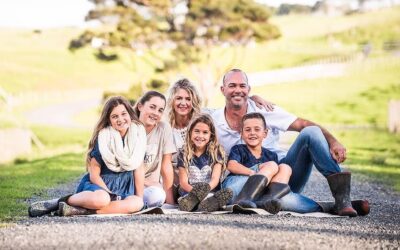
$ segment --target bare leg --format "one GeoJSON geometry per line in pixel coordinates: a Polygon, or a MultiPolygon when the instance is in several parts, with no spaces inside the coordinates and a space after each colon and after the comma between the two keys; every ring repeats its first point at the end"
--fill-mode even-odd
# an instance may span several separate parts
{"type": "Polygon", "coordinates": [[[96,210],[104,207],[110,204],[110,196],[106,191],[102,190],[97,190],[95,191],[85,191],[78,193],[75,194],[70,197],[69,198],[67,202],[69,205],[86,208],[88,209],[92,209],[96,210]]]}
{"type": "Polygon", "coordinates": [[[269,179],[267,185],[271,180],[277,173],[279,168],[278,169],[278,165],[275,162],[271,161],[264,163],[259,166],[260,171],[256,174],[260,174],[265,176],[269,179]]]}
{"type": "Polygon", "coordinates": [[[96,211],[97,214],[111,214],[116,213],[127,214],[139,211],[143,206],[144,205],[143,200],[141,197],[134,195],[128,197],[123,200],[112,201],[106,206],[96,211]]]}
{"type": "Polygon", "coordinates": [[[288,184],[292,171],[290,166],[282,163],[282,164],[279,165],[279,170],[277,174],[273,176],[271,182],[276,182],[281,183],[288,184]]]}
{"type": "Polygon", "coordinates": [[[283,197],[291,191],[288,184],[291,174],[291,169],[289,165],[284,164],[280,164],[277,172],[273,177],[264,194],[256,203],[257,207],[263,208],[270,213],[274,214],[278,213],[281,209],[281,204],[278,199],[283,197]]]}

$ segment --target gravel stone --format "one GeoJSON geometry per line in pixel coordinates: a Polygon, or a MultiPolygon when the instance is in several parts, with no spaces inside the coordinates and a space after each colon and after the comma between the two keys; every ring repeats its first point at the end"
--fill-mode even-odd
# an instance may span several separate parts
{"type": "MultiPolygon", "coordinates": [[[[57,217],[25,218],[13,224],[0,228],[0,249],[158,249],[314,249],[400,249],[400,195],[379,184],[371,182],[368,178],[358,175],[353,175],[352,198],[365,198],[369,200],[371,205],[371,212],[368,216],[349,218],[329,218],[297,217],[289,215],[280,215],[270,216],[226,214],[222,215],[200,214],[170,215],[143,215],[99,218],[95,217],[57,217]]],[[[317,200],[333,200],[327,183],[319,173],[314,170],[303,194],[317,200]]],[[[72,183],[55,188],[48,191],[48,196],[53,198],[73,192],[78,180],[72,183]]],[[[29,202],[40,199],[40,197],[33,197],[29,202]]]]}

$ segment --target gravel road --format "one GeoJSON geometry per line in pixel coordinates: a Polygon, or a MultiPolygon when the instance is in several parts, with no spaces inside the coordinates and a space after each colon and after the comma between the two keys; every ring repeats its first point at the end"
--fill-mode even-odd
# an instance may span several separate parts
{"type": "MultiPolygon", "coordinates": [[[[0,249],[267,249],[399,249],[400,245],[400,196],[375,183],[368,182],[365,177],[354,175],[353,180],[353,198],[366,198],[370,200],[372,207],[371,212],[368,216],[351,218],[322,218],[296,217],[288,215],[263,216],[259,215],[238,215],[234,214],[218,215],[197,214],[181,215],[139,215],[133,216],[100,218],[92,217],[75,217],[71,218],[55,217],[27,218],[6,227],[0,228],[0,249]]],[[[331,198],[327,184],[318,173],[313,173],[304,193],[315,199],[326,200],[331,198]]],[[[73,190],[76,183],[71,183],[48,191],[50,195],[54,197],[73,190]]]]}

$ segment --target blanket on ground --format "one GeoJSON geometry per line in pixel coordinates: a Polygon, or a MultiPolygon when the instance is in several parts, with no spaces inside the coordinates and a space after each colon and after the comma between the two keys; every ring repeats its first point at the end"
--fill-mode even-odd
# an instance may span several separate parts
{"type": "MultiPolygon", "coordinates": [[[[162,207],[158,207],[148,208],[140,211],[133,214],[119,214],[97,215],[99,214],[93,215],[88,215],[91,216],[102,217],[125,216],[131,216],[145,214],[163,214],[167,215],[174,214],[203,214],[208,212],[188,212],[179,210],[177,206],[166,204],[165,203],[162,207]]],[[[210,213],[211,214],[255,214],[267,216],[271,216],[273,215],[262,209],[244,208],[238,205],[228,205],[223,210],[210,213]]],[[[288,215],[300,217],[316,217],[321,218],[325,217],[334,218],[346,218],[344,217],[321,212],[307,213],[303,214],[294,212],[286,211],[281,211],[276,215],[280,216],[284,215],[288,215]]]]}

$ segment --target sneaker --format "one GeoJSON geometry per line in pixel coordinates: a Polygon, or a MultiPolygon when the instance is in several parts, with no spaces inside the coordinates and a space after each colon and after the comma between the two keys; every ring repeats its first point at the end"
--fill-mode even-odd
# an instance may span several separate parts
{"type": "Polygon", "coordinates": [[[28,209],[28,213],[30,217],[37,217],[49,214],[52,212],[57,210],[59,206],[58,205],[59,199],[57,198],[55,199],[35,202],[30,205],[28,209]]]}
{"type": "Polygon", "coordinates": [[[192,190],[185,196],[178,199],[179,210],[186,211],[190,212],[206,197],[210,190],[210,188],[209,184],[205,183],[196,183],[192,185],[192,190]]]}
{"type": "Polygon", "coordinates": [[[227,204],[232,197],[234,192],[230,189],[222,189],[218,191],[214,194],[214,195],[202,201],[199,205],[198,211],[203,211],[212,212],[217,211],[227,204]]]}
{"type": "Polygon", "coordinates": [[[67,216],[82,215],[86,215],[93,214],[93,211],[85,208],[78,207],[72,206],[64,202],[60,202],[59,204],[58,213],[59,216],[67,216]]]}

